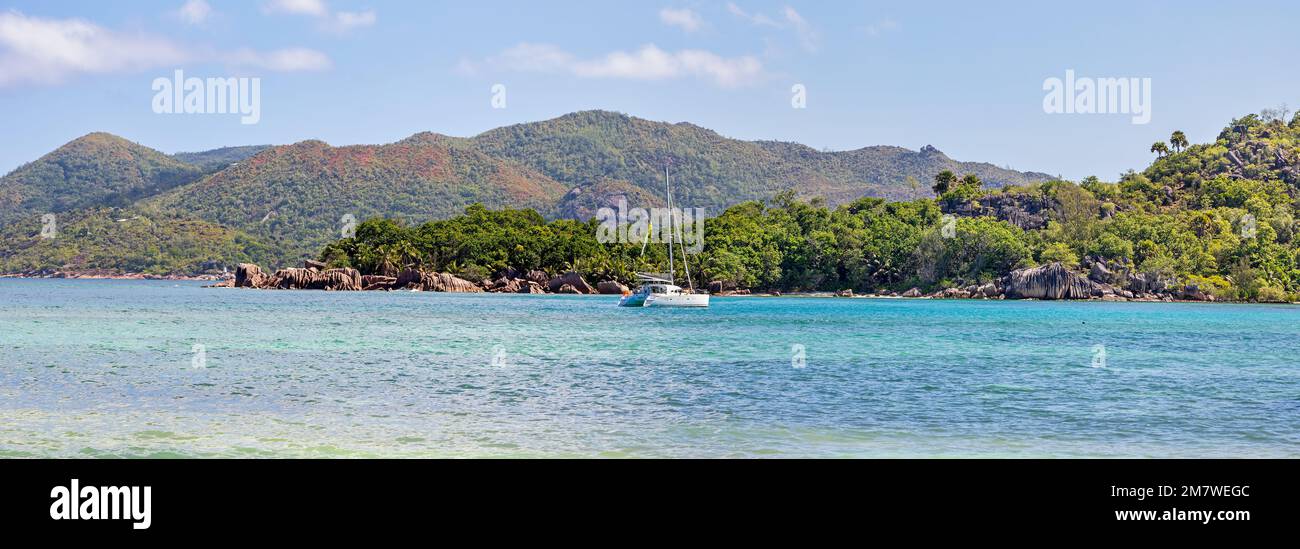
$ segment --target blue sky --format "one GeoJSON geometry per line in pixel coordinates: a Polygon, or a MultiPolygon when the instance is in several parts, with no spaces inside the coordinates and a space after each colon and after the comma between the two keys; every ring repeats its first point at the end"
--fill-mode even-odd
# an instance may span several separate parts
{"type": "Polygon", "coordinates": [[[1108,180],[1149,163],[1149,144],[1180,128],[1195,142],[1210,140],[1233,117],[1283,103],[1300,106],[1299,40],[1295,38],[1300,2],[1004,2],[596,1],[168,0],[117,2],[58,2],[6,1],[0,9],[0,173],[8,171],[88,132],[107,131],[167,152],[320,138],[335,145],[394,142],[421,130],[465,136],[506,124],[545,119],[581,109],[610,109],[653,120],[693,122],[731,137],[793,141],[838,150],[874,145],[935,146],[953,157],[1079,178],[1094,174],[1108,180]],[[196,77],[256,76],[262,80],[261,122],[244,126],[237,116],[154,114],[152,81],[177,69],[196,77]],[[1069,68],[1081,76],[1151,78],[1152,120],[1136,126],[1126,114],[1059,115],[1043,112],[1044,79],[1063,78],[1069,68]],[[799,83],[807,89],[807,109],[791,108],[791,87],[799,83]],[[492,109],[492,86],[506,86],[506,109],[492,109]]]}

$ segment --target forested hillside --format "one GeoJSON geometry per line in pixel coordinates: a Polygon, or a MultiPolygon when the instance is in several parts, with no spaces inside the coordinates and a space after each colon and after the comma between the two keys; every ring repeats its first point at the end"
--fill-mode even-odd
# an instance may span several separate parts
{"type": "Polygon", "coordinates": [[[606,111],[583,111],[547,121],[503,127],[462,142],[488,154],[509,158],[530,166],[571,187],[590,183],[603,178],[627,182],[661,196],[664,159],[671,159],[681,203],[718,211],[743,201],[767,198],[791,188],[802,197],[824,197],[836,205],[864,196],[907,199],[925,196],[925,182],[944,169],[976,174],[993,186],[1049,180],[1048,174],[1015,172],[988,164],[956,162],[930,146],[918,152],[896,147],[870,147],[846,152],[822,152],[800,144],[769,141],[750,142],[726,138],[713,131],[692,124],[655,122],[606,111]]]}
{"type": "Polygon", "coordinates": [[[568,189],[529,168],[472,150],[448,146],[445,139],[432,134],[421,134],[391,145],[334,147],[317,140],[267,149],[202,181],[148,201],[151,205],[247,232],[274,246],[281,257],[297,258],[338,237],[345,224],[345,216],[360,220],[378,215],[413,221],[453,216],[470,204],[481,203],[495,208],[520,207],[548,210],[568,189]]]}
{"type": "Polygon", "coordinates": [[[0,227],[23,218],[39,218],[42,214],[66,212],[80,208],[107,206],[123,207],[145,197],[195,181],[202,176],[202,169],[154,150],[106,133],[93,133],[77,139],[35,161],[25,165],[0,179],[0,227]]]}

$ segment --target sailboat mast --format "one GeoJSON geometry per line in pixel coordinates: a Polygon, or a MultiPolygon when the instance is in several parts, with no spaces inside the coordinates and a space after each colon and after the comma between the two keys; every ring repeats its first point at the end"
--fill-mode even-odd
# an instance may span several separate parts
{"type": "MultiPolygon", "coordinates": [[[[675,222],[674,237],[680,241],[679,249],[683,252],[683,265],[688,281],[688,286],[692,292],[694,291],[693,284],[690,274],[686,248],[685,240],[681,231],[685,231],[682,226],[682,219],[677,211],[678,210],[672,209],[671,214],[675,222]]],[[[671,203],[671,188],[669,192],[671,203]]]]}
{"type": "Polygon", "coordinates": [[[669,175],[669,165],[666,161],[665,166],[665,181],[667,201],[669,215],[668,238],[668,253],[670,266],[669,275],[670,283],[675,284],[675,273],[673,243],[674,235],[674,229],[672,209],[672,199],[669,175]]]}

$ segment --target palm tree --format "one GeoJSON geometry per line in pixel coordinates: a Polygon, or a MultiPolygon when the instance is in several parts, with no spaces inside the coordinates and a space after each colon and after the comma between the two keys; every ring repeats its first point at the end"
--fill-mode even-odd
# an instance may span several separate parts
{"type": "Polygon", "coordinates": [[[953,184],[957,181],[957,177],[951,170],[944,170],[944,171],[935,176],[935,183],[932,189],[936,195],[942,195],[946,193],[951,189],[953,184]]]}
{"type": "Polygon", "coordinates": [[[1170,144],[1172,145],[1176,152],[1180,152],[1189,145],[1189,143],[1183,131],[1176,131],[1171,135],[1170,144]]]}
{"type": "Polygon", "coordinates": [[[1163,141],[1158,141],[1151,146],[1150,152],[1158,154],[1159,157],[1163,157],[1168,154],[1170,150],[1167,144],[1163,141]]]}

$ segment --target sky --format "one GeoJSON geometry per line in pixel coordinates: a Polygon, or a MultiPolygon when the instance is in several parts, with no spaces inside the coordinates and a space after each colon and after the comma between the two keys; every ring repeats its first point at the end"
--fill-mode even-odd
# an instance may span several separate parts
{"type": "Polygon", "coordinates": [[[606,109],[658,121],[694,123],[733,138],[796,141],[819,149],[846,150],[875,145],[934,146],[955,158],[1079,179],[1093,174],[1107,181],[1150,163],[1150,144],[1182,129],[1193,143],[1209,141],[1233,118],[1285,103],[1300,107],[1299,41],[1300,3],[1284,1],[963,2],[615,0],[531,1],[238,0],[2,1],[0,9],[0,173],[6,173],[82,135],[102,130],[169,153],[248,144],[286,144],[314,138],[336,145],[395,142],[422,130],[467,137],[498,126],[542,120],[581,110],[606,109]],[[155,79],[171,79],[178,69],[188,78],[258,78],[260,119],[248,125],[237,115],[156,113],[155,79]],[[1047,79],[1064,79],[1068,70],[1082,78],[1149,78],[1150,121],[1143,125],[1124,113],[1048,113],[1044,106],[1047,79]]]}

